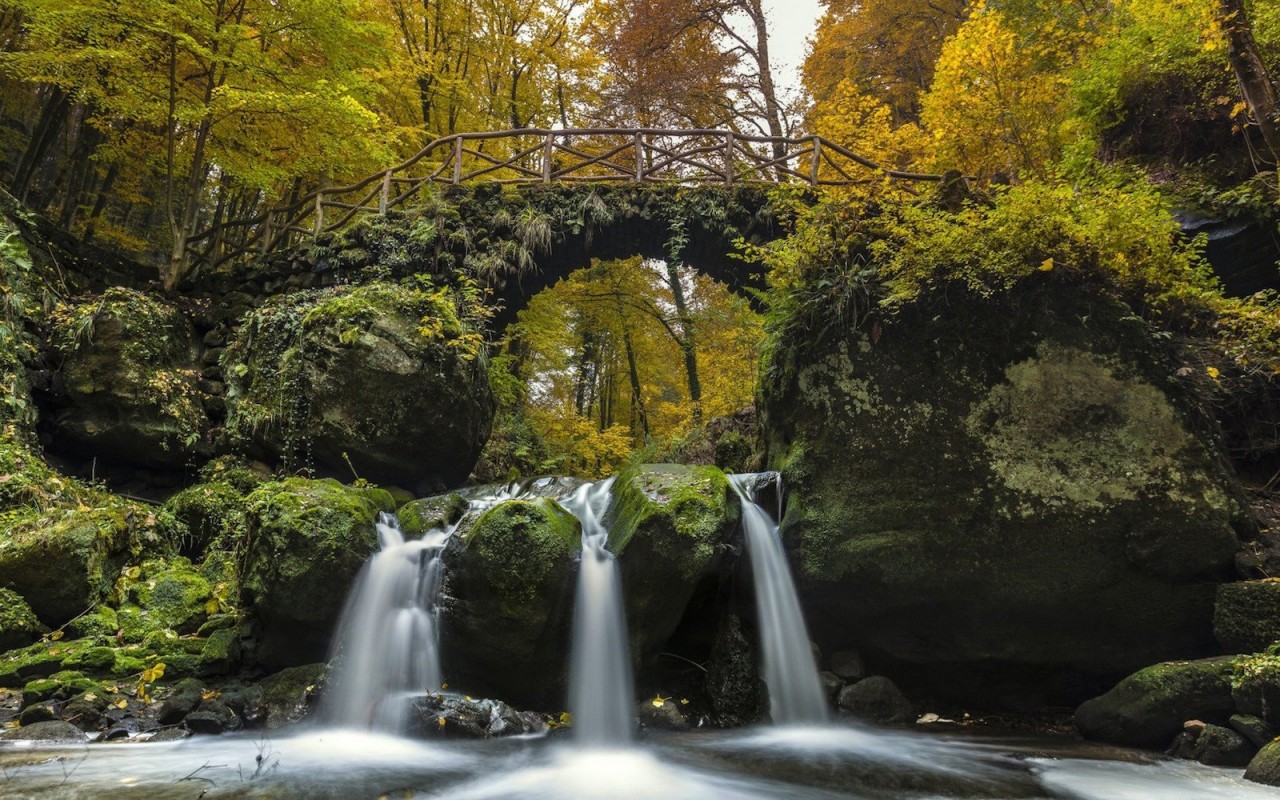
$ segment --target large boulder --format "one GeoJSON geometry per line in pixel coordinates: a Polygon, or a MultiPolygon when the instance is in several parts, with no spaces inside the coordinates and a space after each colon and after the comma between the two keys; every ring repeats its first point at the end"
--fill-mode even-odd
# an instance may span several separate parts
{"type": "Polygon", "coordinates": [[[579,522],[551,498],[503,501],[471,520],[466,520],[446,547],[442,608],[442,654],[445,676],[450,684],[476,694],[501,698],[528,707],[555,709],[563,703],[571,637],[574,590],[581,549],[581,531],[579,522]]]}
{"type": "Polygon", "coordinates": [[[489,386],[483,340],[476,331],[477,320],[458,310],[450,294],[419,284],[380,283],[293,294],[273,300],[249,316],[223,356],[223,371],[227,381],[228,432],[255,455],[291,465],[311,461],[322,474],[359,477],[423,491],[461,483],[468,476],[491,430],[496,405],[489,386]]]}
{"type": "Polygon", "coordinates": [[[665,642],[676,629],[699,583],[712,572],[740,518],[740,510],[724,473],[717,468],[676,465],[645,465],[624,470],[613,485],[613,498],[606,519],[609,529],[609,548],[617,555],[625,593],[628,627],[634,656],[644,659],[665,642]]]}
{"type": "Polygon", "coordinates": [[[249,496],[246,518],[248,547],[241,589],[243,602],[260,626],[256,660],[269,667],[285,667],[320,661],[325,656],[346,597],[361,566],[377,548],[375,522],[379,513],[393,509],[391,495],[380,489],[348,487],[332,479],[315,480],[294,478],[262,484],[249,496]]]}
{"type": "Polygon", "coordinates": [[[17,593],[10,589],[0,587],[0,652],[31,644],[45,630],[26,601],[17,593]]]}
{"type": "MultiPolygon", "coordinates": [[[[961,673],[980,665],[1014,675],[1053,672],[1114,677],[1160,660],[1203,655],[1212,644],[1210,621],[1216,584],[1228,577],[1237,545],[1235,526],[1246,524],[1237,486],[1208,432],[1213,426],[1182,387],[1144,322],[1126,306],[1078,287],[1047,286],[987,300],[958,291],[908,305],[888,319],[776,336],[762,381],[762,410],[771,466],[783,472],[789,498],[783,525],[815,638],[827,652],[855,645],[875,664],[961,673]]],[[[985,688],[959,700],[999,701],[985,688]]]]}
{"type": "Polygon", "coordinates": [[[1232,653],[1253,653],[1263,651],[1280,640],[1280,579],[1266,579],[1225,584],[1218,588],[1214,611],[1213,624],[1214,634],[1224,651],[1232,653]]]}
{"type": "Polygon", "coordinates": [[[51,345],[58,372],[54,384],[53,436],[59,450],[81,456],[146,466],[181,467],[210,451],[207,436],[212,424],[205,410],[206,395],[201,390],[199,344],[190,321],[174,306],[151,295],[119,287],[108,289],[104,294],[58,311],[51,345]]]}
{"type": "Polygon", "coordinates": [[[46,514],[26,514],[18,516],[0,538],[0,586],[7,586],[26,598],[31,608],[42,623],[56,628],[85,612],[107,597],[125,564],[152,548],[159,549],[170,535],[156,515],[141,505],[116,498],[104,498],[95,507],[57,508],[46,514]]]}
{"type": "Polygon", "coordinates": [[[1085,737],[1120,745],[1163,749],[1173,741],[1188,720],[1198,720],[1223,725],[1228,724],[1237,707],[1232,695],[1232,681],[1236,668],[1236,658],[1217,657],[1203,660],[1161,663],[1141,670],[1126,678],[1108,692],[1081,705],[1076,711],[1075,723],[1085,737]]]}

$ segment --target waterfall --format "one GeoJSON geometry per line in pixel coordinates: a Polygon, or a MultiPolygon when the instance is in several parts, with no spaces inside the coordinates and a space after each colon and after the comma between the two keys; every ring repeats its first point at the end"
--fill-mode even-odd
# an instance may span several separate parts
{"type": "Polygon", "coordinates": [[[781,499],[780,475],[746,474],[729,476],[733,486],[742,501],[744,535],[753,572],[760,639],[762,643],[765,681],[769,689],[771,717],[775,724],[810,724],[824,722],[827,717],[827,706],[794,584],[782,545],[778,526],[755,500],[755,487],[763,476],[779,480],[778,494],[781,499]]]}
{"type": "Polygon", "coordinates": [[[396,733],[403,729],[409,697],[440,690],[442,684],[435,603],[441,575],[440,555],[451,531],[433,529],[420,540],[405,542],[396,517],[382,513],[377,523],[380,550],[365,565],[349,598],[340,627],[342,660],[326,700],[326,715],[333,724],[396,733]]]}
{"type": "Polygon", "coordinates": [[[595,746],[625,745],[632,737],[634,692],[620,574],[616,560],[607,548],[608,532],[602,521],[610,500],[613,478],[605,481],[581,486],[561,504],[578,518],[582,527],[582,554],[575,608],[570,683],[570,707],[575,737],[579,743],[595,746]]]}

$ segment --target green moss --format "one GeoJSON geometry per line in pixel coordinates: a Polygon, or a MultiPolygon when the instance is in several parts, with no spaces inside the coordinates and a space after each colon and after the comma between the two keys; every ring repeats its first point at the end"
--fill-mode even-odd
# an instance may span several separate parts
{"type": "Polygon", "coordinates": [[[183,633],[193,633],[207,619],[214,591],[205,578],[195,571],[186,559],[178,558],[167,562],[149,562],[143,566],[141,574],[128,585],[128,598],[144,610],[155,626],[183,633]]]}
{"type": "Polygon", "coordinates": [[[0,651],[6,650],[25,645],[37,638],[44,629],[26,601],[17,593],[7,588],[0,587],[0,651]]]}
{"type": "Polygon", "coordinates": [[[183,542],[182,552],[198,557],[212,548],[235,549],[245,530],[246,493],[230,483],[222,481],[213,481],[195,485],[176,493],[166,501],[165,508],[186,526],[187,535],[183,542]]]}
{"type": "Polygon", "coordinates": [[[719,546],[728,542],[739,519],[740,507],[729,500],[732,494],[727,477],[717,467],[691,467],[680,465],[644,465],[625,469],[616,479],[612,504],[608,512],[611,550],[617,555],[626,591],[625,600],[633,647],[640,656],[647,656],[673,633],[697,587],[715,564],[719,546]]]}
{"type": "Polygon", "coordinates": [[[79,617],[67,624],[66,629],[67,634],[73,638],[88,638],[108,636],[114,636],[120,629],[120,622],[115,609],[108,606],[100,606],[92,611],[79,617]]]}
{"type": "Polygon", "coordinates": [[[57,308],[53,315],[52,349],[59,360],[67,394],[80,401],[59,424],[64,432],[84,442],[132,443],[135,448],[170,452],[175,463],[182,462],[181,454],[199,442],[210,426],[199,387],[200,373],[194,359],[195,345],[193,329],[177,309],[148,294],[114,286],[97,298],[57,308]]]}
{"type": "Polygon", "coordinates": [[[1269,579],[1225,584],[1219,587],[1215,602],[1213,625],[1215,636],[1225,651],[1239,653],[1254,653],[1263,651],[1280,641],[1280,579],[1269,579]]]}
{"type": "Polygon", "coordinates": [[[642,532],[650,548],[684,578],[690,578],[700,573],[714,553],[714,549],[736,517],[729,501],[730,489],[727,477],[717,467],[687,467],[680,465],[646,465],[629,468],[619,475],[615,484],[614,501],[609,513],[611,519],[609,544],[611,551],[620,556],[626,552],[637,532],[642,532]]]}
{"type": "Polygon", "coordinates": [[[467,500],[457,493],[449,494],[415,500],[402,505],[396,513],[406,537],[419,537],[430,530],[447,527],[457,522],[469,508],[467,500]]]}
{"type": "Polygon", "coordinates": [[[392,504],[385,490],[348,487],[336,481],[292,478],[259,486],[248,498],[247,521],[250,541],[241,578],[242,593],[257,616],[266,623],[265,644],[269,655],[278,643],[281,659],[285,650],[324,651],[349,587],[360,567],[378,545],[374,523],[378,513],[392,504]]]}
{"type": "Polygon", "coordinates": [[[581,534],[579,521],[548,497],[534,500],[513,500],[500,503],[482,514],[464,535],[463,541],[477,568],[485,571],[486,581],[509,615],[519,615],[521,608],[537,601],[545,592],[546,585],[581,548],[581,534]]]}
{"type": "Polygon", "coordinates": [[[1076,713],[1076,724],[1086,736],[1128,746],[1164,748],[1173,740],[1186,720],[1197,719],[1216,724],[1224,724],[1237,709],[1232,694],[1232,677],[1238,668],[1234,658],[1215,658],[1196,661],[1165,662],[1145,668],[1127,677],[1109,692],[1082,705],[1076,713]]]}

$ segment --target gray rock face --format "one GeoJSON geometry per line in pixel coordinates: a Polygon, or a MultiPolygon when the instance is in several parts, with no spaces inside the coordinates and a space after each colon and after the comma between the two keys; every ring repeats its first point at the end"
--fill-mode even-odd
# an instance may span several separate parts
{"type": "Polygon", "coordinates": [[[74,725],[67,722],[55,721],[42,721],[0,733],[0,741],[33,741],[57,743],[84,743],[87,739],[86,734],[74,725]]]}
{"type": "Polygon", "coordinates": [[[839,693],[838,702],[839,708],[857,717],[869,721],[888,724],[911,722],[914,718],[913,708],[910,702],[890,679],[882,676],[872,676],[845,687],[839,693]]]}
{"type": "Polygon", "coordinates": [[[881,663],[955,667],[1002,667],[1007,675],[1031,669],[1121,675],[1157,661],[1207,653],[1215,584],[1229,577],[1237,544],[1234,525],[1246,525],[1238,484],[1226,471],[1201,417],[1142,323],[1126,306],[1073,289],[1025,291],[1008,301],[947,295],[946,302],[905,308],[887,322],[781,340],[763,374],[762,407],[770,466],[782,471],[789,498],[783,526],[814,637],[830,653],[854,644],[881,663]]]}
{"type": "Polygon", "coordinates": [[[1214,634],[1224,651],[1231,653],[1259,653],[1280,640],[1280,580],[1266,579],[1223,584],[1218,590],[1215,602],[1213,622],[1214,634]]]}
{"type": "Polygon", "coordinates": [[[203,410],[205,397],[199,386],[199,350],[193,326],[177,308],[153,296],[115,287],[101,297],[71,308],[72,319],[58,328],[52,345],[60,365],[54,396],[59,407],[54,419],[55,438],[60,449],[143,466],[180,467],[210,451],[204,438],[212,424],[203,410]]]}
{"type": "Polygon", "coordinates": [[[461,484],[472,469],[491,430],[495,407],[482,354],[469,349],[456,314],[432,300],[432,294],[416,287],[379,282],[359,287],[291,295],[275,300],[250,315],[225,353],[223,367],[227,381],[228,431],[253,452],[278,461],[312,461],[322,474],[349,477],[353,472],[372,481],[427,491],[461,484]]]}
{"type": "Polygon", "coordinates": [[[546,727],[539,715],[519,712],[502,701],[484,699],[478,700],[451,695],[429,694],[413,699],[409,725],[409,735],[425,738],[480,739],[542,732],[546,727]]]}

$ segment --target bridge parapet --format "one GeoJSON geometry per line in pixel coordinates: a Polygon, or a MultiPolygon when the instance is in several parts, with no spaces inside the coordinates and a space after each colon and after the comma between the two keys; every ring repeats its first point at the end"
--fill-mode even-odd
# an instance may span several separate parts
{"type": "Polygon", "coordinates": [[[456,185],[485,181],[506,184],[670,183],[688,185],[762,183],[820,186],[848,186],[884,182],[937,182],[943,176],[888,169],[820,136],[786,137],[753,136],[720,129],[585,128],[581,129],[523,129],[477,133],[459,133],[436,139],[408,160],[347,186],[327,187],[253,217],[219,222],[187,239],[186,251],[193,266],[209,269],[255,254],[269,254],[343,227],[361,215],[382,214],[409,201],[429,184],[456,185]]]}

